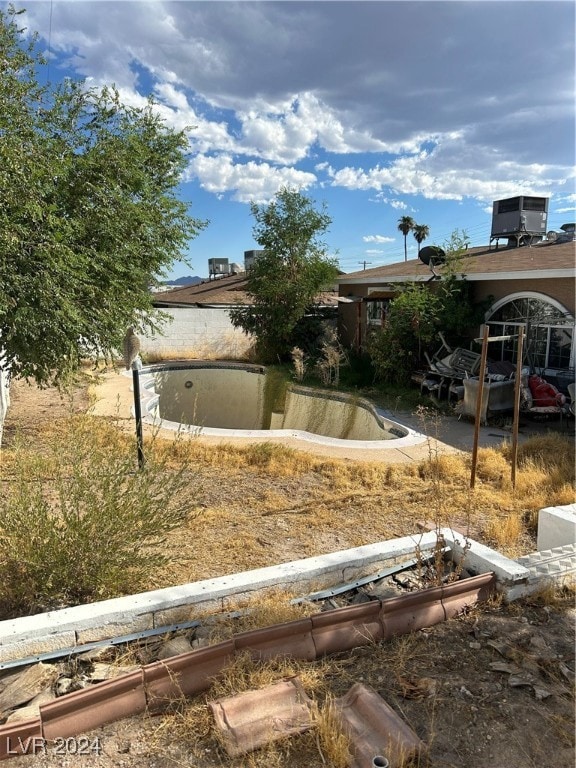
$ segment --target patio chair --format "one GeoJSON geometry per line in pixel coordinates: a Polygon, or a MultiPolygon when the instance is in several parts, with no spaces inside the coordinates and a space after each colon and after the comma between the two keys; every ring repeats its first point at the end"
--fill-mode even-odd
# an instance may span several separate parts
{"type": "Polygon", "coordinates": [[[562,424],[562,418],[566,410],[566,406],[559,402],[555,405],[535,405],[534,397],[530,386],[528,375],[522,374],[521,378],[520,395],[520,411],[528,416],[540,421],[547,420],[552,417],[559,417],[562,424]]]}

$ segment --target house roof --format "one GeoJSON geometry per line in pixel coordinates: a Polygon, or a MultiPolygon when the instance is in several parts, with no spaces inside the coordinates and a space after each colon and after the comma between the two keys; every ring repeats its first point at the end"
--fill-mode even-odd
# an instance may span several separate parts
{"type": "Polygon", "coordinates": [[[201,283],[157,293],[153,296],[153,305],[159,307],[194,306],[204,306],[221,305],[230,306],[241,305],[250,303],[246,288],[247,282],[246,275],[244,274],[208,280],[201,283]]]}
{"type": "MultiPolygon", "coordinates": [[[[250,296],[247,291],[247,279],[245,273],[205,281],[196,285],[187,286],[153,294],[153,305],[157,307],[187,307],[191,306],[204,307],[226,307],[251,304],[250,296]]],[[[337,306],[337,291],[321,291],[315,299],[323,306],[337,306]]]]}
{"type": "MultiPolygon", "coordinates": [[[[466,275],[466,279],[470,281],[530,278],[576,277],[575,259],[576,255],[575,242],[555,243],[542,242],[531,247],[489,249],[485,246],[468,249],[463,257],[458,274],[466,275]]],[[[431,269],[417,258],[404,262],[400,262],[348,274],[338,279],[339,284],[373,284],[419,281],[428,281],[431,276],[431,269]]],[[[442,265],[433,267],[438,274],[442,274],[442,265]]]]}

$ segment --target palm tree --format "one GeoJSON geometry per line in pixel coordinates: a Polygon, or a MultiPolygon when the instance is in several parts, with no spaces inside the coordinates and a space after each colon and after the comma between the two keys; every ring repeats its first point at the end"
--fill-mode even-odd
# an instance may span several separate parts
{"type": "Polygon", "coordinates": [[[416,240],[418,244],[418,255],[420,252],[420,246],[423,241],[428,237],[429,233],[429,226],[423,225],[414,224],[412,228],[413,233],[416,240]]]}
{"type": "Polygon", "coordinates": [[[405,261],[407,261],[407,246],[406,241],[408,233],[414,229],[415,223],[413,219],[409,216],[402,216],[398,221],[398,230],[401,231],[404,236],[405,261]]]}

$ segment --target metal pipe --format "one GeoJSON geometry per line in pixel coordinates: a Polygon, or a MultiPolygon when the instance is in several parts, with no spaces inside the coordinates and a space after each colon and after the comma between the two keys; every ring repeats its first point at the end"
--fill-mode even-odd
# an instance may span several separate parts
{"type": "Polygon", "coordinates": [[[132,364],[133,387],[134,399],[134,407],[136,426],[137,452],[138,456],[138,463],[140,470],[145,466],[145,458],[143,448],[143,433],[141,408],[140,385],[139,375],[140,365],[137,359],[132,364]]]}

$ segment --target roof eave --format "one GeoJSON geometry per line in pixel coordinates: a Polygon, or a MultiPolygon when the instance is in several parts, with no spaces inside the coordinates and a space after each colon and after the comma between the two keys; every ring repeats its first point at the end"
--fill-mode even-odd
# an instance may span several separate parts
{"type": "MultiPolygon", "coordinates": [[[[528,279],[576,278],[576,268],[559,268],[557,269],[541,269],[517,271],[470,273],[455,275],[459,279],[473,281],[528,279]]],[[[422,275],[389,275],[346,279],[342,278],[338,280],[339,285],[372,285],[381,283],[429,282],[431,275],[427,273],[422,275]]]]}

